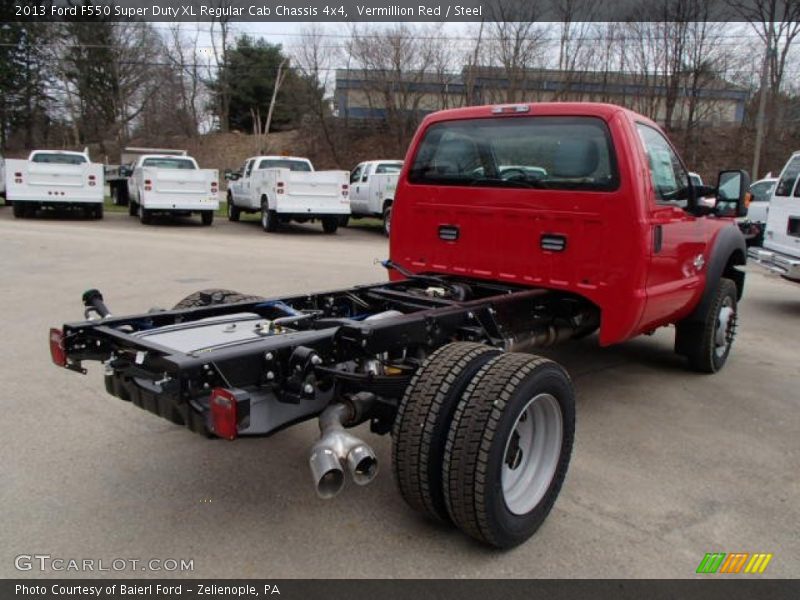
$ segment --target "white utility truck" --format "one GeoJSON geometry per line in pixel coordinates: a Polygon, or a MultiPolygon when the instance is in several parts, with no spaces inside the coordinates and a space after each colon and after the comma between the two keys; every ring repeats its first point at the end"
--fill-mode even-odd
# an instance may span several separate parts
{"type": "Polygon", "coordinates": [[[61,150],[34,150],[29,156],[27,160],[9,159],[5,161],[5,180],[7,200],[12,203],[15,218],[21,218],[33,216],[39,208],[65,207],[82,209],[92,218],[102,218],[104,194],[103,165],[96,163],[91,163],[87,153],[61,150]]]}
{"type": "Polygon", "coordinates": [[[769,269],[779,274],[786,279],[800,283],[800,150],[792,155],[783,169],[771,197],[762,248],[751,248],[748,252],[750,256],[769,269]]]}
{"type": "Polygon", "coordinates": [[[351,212],[353,217],[377,217],[383,220],[384,233],[388,236],[390,231],[391,221],[391,208],[399,175],[403,165],[403,160],[374,160],[360,163],[350,174],[350,192],[351,212]]]}
{"type": "Polygon", "coordinates": [[[270,232],[277,231],[281,224],[293,221],[302,223],[320,219],[325,233],[335,233],[342,218],[350,215],[348,171],[315,171],[310,161],[305,158],[285,156],[256,156],[246,160],[240,173],[225,173],[229,182],[227,196],[227,209],[229,221],[238,221],[242,212],[251,213],[260,212],[263,230],[270,232]]]}
{"type": "Polygon", "coordinates": [[[105,180],[109,188],[111,199],[115,205],[127,206],[129,202],[128,193],[128,180],[133,173],[133,169],[138,158],[143,155],[156,155],[187,156],[187,151],[179,149],[152,148],[144,147],[124,147],[120,154],[120,160],[118,165],[106,165],[105,172],[105,180]]]}
{"type": "Polygon", "coordinates": [[[194,158],[187,156],[151,154],[140,156],[136,161],[128,181],[129,213],[132,216],[138,215],[143,224],[150,224],[154,213],[163,213],[183,216],[199,212],[203,225],[212,225],[215,212],[219,208],[218,187],[218,171],[214,169],[200,169],[194,158]]]}

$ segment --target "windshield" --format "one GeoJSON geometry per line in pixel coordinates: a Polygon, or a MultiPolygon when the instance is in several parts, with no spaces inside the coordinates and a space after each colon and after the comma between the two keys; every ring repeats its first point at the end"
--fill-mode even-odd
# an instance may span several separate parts
{"type": "Polygon", "coordinates": [[[306,161],[283,159],[264,159],[259,164],[258,169],[269,169],[282,168],[294,171],[310,172],[312,170],[310,164],[306,161]]]}
{"type": "Polygon", "coordinates": [[[72,165],[79,165],[88,162],[85,156],[78,154],[54,153],[38,153],[33,155],[32,162],[37,163],[61,164],[72,165]]]}
{"type": "Polygon", "coordinates": [[[417,152],[409,176],[410,183],[468,186],[527,187],[551,189],[594,190],[598,191],[615,189],[618,184],[616,164],[608,129],[601,119],[590,117],[542,117],[495,118],[445,122],[435,124],[427,130],[417,152]]]}
{"type": "Polygon", "coordinates": [[[192,170],[197,168],[195,164],[192,160],[183,158],[159,157],[151,157],[143,160],[142,167],[153,167],[167,169],[171,169],[192,170]]]}

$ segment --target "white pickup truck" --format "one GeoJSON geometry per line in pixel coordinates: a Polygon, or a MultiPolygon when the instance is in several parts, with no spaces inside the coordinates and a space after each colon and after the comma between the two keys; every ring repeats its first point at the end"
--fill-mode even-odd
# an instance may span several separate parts
{"type": "Polygon", "coordinates": [[[37,150],[30,153],[28,160],[10,159],[5,161],[5,181],[7,201],[13,204],[13,211],[16,218],[32,217],[39,208],[54,207],[80,208],[93,218],[102,218],[104,193],[103,164],[91,163],[86,153],[60,150],[37,150]]]}
{"type": "Polygon", "coordinates": [[[347,171],[315,171],[310,161],[306,158],[282,156],[256,156],[246,160],[240,173],[225,173],[229,182],[227,196],[227,212],[229,220],[238,221],[242,212],[251,213],[260,212],[263,230],[270,232],[277,231],[281,224],[293,221],[302,223],[320,219],[325,233],[335,233],[341,218],[350,215],[350,206],[348,176],[347,171]]]}
{"type": "Polygon", "coordinates": [[[751,248],[748,252],[749,256],[786,279],[800,283],[800,150],[792,155],[783,169],[771,197],[766,223],[766,230],[763,242],[763,248],[751,248]]]}
{"type": "Polygon", "coordinates": [[[138,215],[143,224],[150,224],[154,213],[166,213],[174,215],[187,215],[198,212],[201,216],[203,225],[212,225],[215,212],[219,207],[218,188],[218,171],[214,169],[200,169],[194,158],[186,156],[150,154],[140,156],[135,163],[128,181],[129,213],[132,216],[138,215]]]}
{"type": "Polygon", "coordinates": [[[353,217],[377,217],[383,219],[383,227],[385,235],[389,235],[391,224],[391,208],[399,175],[403,165],[403,160],[375,160],[359,163],[350,174],[350,192],[351,212],[353,217]]]}

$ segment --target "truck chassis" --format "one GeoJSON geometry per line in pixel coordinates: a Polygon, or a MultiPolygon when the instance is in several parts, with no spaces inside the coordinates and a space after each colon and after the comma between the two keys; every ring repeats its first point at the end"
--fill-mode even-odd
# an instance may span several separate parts
{"type": "MultiPolygon", "coordinates": [[[[408,279],[319,293],[267,299],[214,290],[193,294],[174,309],[117,318],[110,315],[97,290],[84,295],[87,319],[93,312],[97,318],[51,330],[50,342],[54,363],[84,373],[83,360],[104,362],[107,392],[198,433],[229,439],[266,436],[292,424],[320,416],[321,440],[311,449],[310,466],[318,494],[326,499],[341,491],[348,466],[355,484],[367,484],[377,473],[377,459],[369,446],[342,429],[369,421],[372,433],[384,434],[394,430],[396,453],[402,440],[420,443],[417,430],[404,435],[401,413],[427,417],[435,439],[426,446],[433,455],[416,467],[433,472],[408,478],[409,461],[395,454],[395,474],[402,493],[410,505],[435,517],[454,521],[476,538],[502,548],[515,545],[532,535],[556,498],[551,492],[544,500],[550,505],[521,530],[482,531],[473,515],[457,517],[458,507],[447,505],[438,466],[444,457],[448,429],[469,383],[477,381],[479,368],[509,369],[502,360],[522,361],[512,371],[550,369],[562,387],[567,416],[550,415],[551,428],[558,426],[557,452],[550,451],[552,464],[540,496],[557,476],[555,495],[567,468],[574,427],[574,400],[568,375],[553,362],[519,353],[593,332],[599,324],[599,310],[589,302],[572,294],[455,277],[406,274],[408,279]],[[439,402],[414,407],[424,388],[435,389],[439,402]],[[436,491],[421,494],[421,484],[435,482],[436,491]]],[[[508,466],[524,455],[517,440],[506,450],[508,466]]],[[[474,491],[474,481],[461,484],[474,491]]]]}

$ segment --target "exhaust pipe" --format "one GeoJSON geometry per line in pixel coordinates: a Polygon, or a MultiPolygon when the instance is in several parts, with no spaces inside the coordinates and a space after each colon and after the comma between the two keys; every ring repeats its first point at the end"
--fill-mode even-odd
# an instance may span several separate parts
{"type": "Polygon", "coordinates": [[[319,423],[321,438],[311,449],[309,461],[312,476],[317,493],[323,499],[332,498],[344,488],[344,469],[347,468],[354,482],[358,485],[366,485],[374,479],[378,472],[378,461],[371,447],[360,439],[345,431],[343,423],[348,421],[351,415],[347,405],[339,403],[329,406],[320,414],[319,423]]]}

